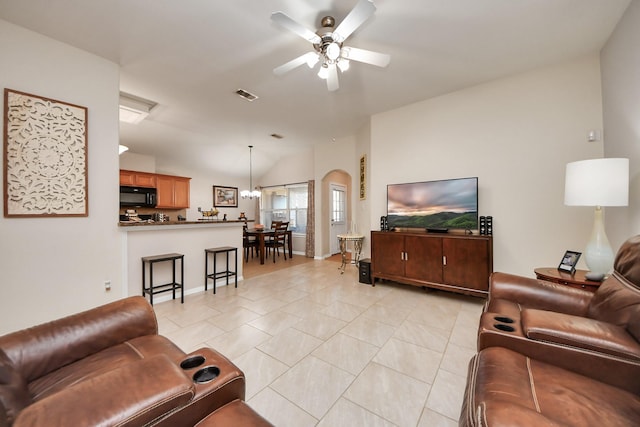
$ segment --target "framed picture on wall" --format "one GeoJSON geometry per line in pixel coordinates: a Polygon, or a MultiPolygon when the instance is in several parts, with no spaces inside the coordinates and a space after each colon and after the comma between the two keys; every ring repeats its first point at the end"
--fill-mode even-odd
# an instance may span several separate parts
{"type": "Polygon", "coordinates": [[[362,200],[366,199],[366,155],[364,155],[360,158],[359,177],[359,199],[362,200]]]}
{"type": "Polygon", "coordinates": [[[233,187],[213,186],[213,193],[214,207],[238,207],[238,187],[233,187]]]}
{"type": "Polygon", "coordinates": [[[569,251],[568,249],[565,253],[558,268],[558,270],[566,272],[573,274],[575,272],[577,263],[581,255],[581,252],[569,251]]]}

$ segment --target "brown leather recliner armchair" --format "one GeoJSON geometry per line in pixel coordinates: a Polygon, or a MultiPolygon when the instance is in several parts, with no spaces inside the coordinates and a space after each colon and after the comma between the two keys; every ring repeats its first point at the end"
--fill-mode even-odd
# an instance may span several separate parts
{"type": "Polygon", "coordinates": [[[496,272],[491,279],[489,297],[480,321],[478,337],[478,350],[494,346],[506,347],[536,359],[618,385],[635,393],[640,393],[640,380],[630,382],[630,378],[640,379],[640,236],[636,236],[623,244],[616,256],[613,274],[604,281],[595,293],[558,284],[496,272]]]}
{"type": "Polygon", "coordinates": [[[640,235],[623,243],[616,257],[613,274],[594,293],[547,282],[496,272],[491,279],[489,297],[480,321],[478,336],[478,354],[471,360],[465,396],[459,426],[557,426],[640,426],[640,235]]]}
{"type": "MultiPolygon", "coordinates": [[[[124,299],[71,316],[0,337],[0,427],[45,426],[193,426],[213,412],[237,400],[242,401],[245,395],[245,380],[243,372],[222,355],[210,348],[203,348],[187,355],[165,337],[158,335],[157,321],[152,308],[144,298],[139,296],[124,299]]],[[[220,412],[224,414],[235,413],[235,404],[220,412]]]]}
{"type": "MultiPolygon", "coordinates": [[[[490,347],[482,350],[471,360],[464,399],[459,422],[459,427],[637,427],[640,423],[640,396],[606,382],[596,380],[589,376],[579,374],[502,347],[490,347]]],[[[638,377],[628,379],[638,382],[638,377]]],[[[596,363],[593,370],[599,369],[596,363]]]]}

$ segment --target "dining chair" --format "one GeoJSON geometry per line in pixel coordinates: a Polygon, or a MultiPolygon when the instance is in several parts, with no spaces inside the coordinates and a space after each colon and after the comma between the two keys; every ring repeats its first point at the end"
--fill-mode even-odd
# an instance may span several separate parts
{"type": "Polygon", "coordinates": [[[286,242],[287,235],[287,231],[289,223],[285,222],[277,221],[275,224],[274,233],[273,237],[269,240],[268,245],[269,249],[273,249],[273,261],[275,264],[276,254],[279,258],[279,248],[282,248],[285,260],[287,259],[286,242]]]}
{"type": "MultiPolygon", "coordinates": [[[[271,248],[273,247],[273,242],[275,234],[271,235],[269,235],[265,236],[265,248],[267,256],[269,256],[271,248]]],[[[271,231],[275,232],[277,228],[282,222],[283,221],[276,220],[272,222],[270,228],[271,231]]]]}
{"type": "Polygon", "coordinates": [[[254,237],[247,234],[247,229],[248,227],[246,223],[243,226],[243,247],[245,262],[248,262],[249,252],[251,252],[251,258],[253,259],[255,253],[257,253],[259,244],[258,240],[254,237]]]}

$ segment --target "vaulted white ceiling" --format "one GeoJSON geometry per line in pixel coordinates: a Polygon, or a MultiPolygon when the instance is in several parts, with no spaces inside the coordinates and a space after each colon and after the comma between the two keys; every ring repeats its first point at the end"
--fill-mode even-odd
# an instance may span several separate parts
{"type": "Polygon", "coordinates": [[[248,145],[253,144],[254,177],[260,175],[282,156],[321,143],[354,134],[374,114],[504,76],[601,50],[631,0],[374,0],[378,11],[349,37],[348,45],[389,54],[392,60],[386,69],[355,62],[340,78],[340,90],[331,93],[312,69],[302,66],[280,77],[273,74],[272,69],[312,49],[308,42],[270,21],[271,12],[281,11],[314,31],[324,15],[332,15],[339,24],[358,0],[0,0],[0,18],[117,62],[121,68],[121,90],[159,103],[147,119],[137,125],[121,124],[121,141],[134,152],[153,155],[161,162],[174,161],[202,170],[217,170],[224,174],[247,176],[248,145]],[[251,103],[233,93],[240,88],[260,96],[251,103]],[[271,138],[272,133],[282,134],[284,139],[271,138]]]}

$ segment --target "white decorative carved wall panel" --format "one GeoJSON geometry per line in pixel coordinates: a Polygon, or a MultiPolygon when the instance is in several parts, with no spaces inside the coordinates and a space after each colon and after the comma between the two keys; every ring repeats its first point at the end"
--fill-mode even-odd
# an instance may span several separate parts
{"type": "Polygon", "coordinates": [[[4,180],[4,217],[57,216],[88,216],[87,176],[87,108],[8,89],[5,89],[4,180]]]}

